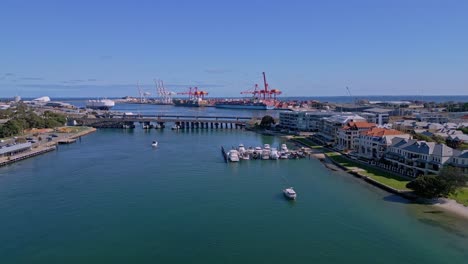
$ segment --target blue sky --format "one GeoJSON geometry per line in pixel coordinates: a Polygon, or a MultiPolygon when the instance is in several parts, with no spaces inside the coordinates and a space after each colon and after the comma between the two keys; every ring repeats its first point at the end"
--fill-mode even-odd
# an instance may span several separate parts
{"type": "Polygon", "coordinates": [[[198,86],[208,91],[211,96],[239,96],[239,92],[251,88],[254,83],[261,83],[261,72],[265,71],[271,87],[281,89],[284,96],[319,96],[348,95],[345,86],[349,86],[353,95],[468,95],[468,1],[395,0],[389,1],[254,1],[176,1],[38,1],[2,0],[0,13],[0,98],[18,94],[26,98],[45,95],[53,97],[81,97],[92,96],[107,97],[137,95],[136,82],[154,94],[153,78],[162,78],[171,90],[181,91],[190,86],[198,86]]]}

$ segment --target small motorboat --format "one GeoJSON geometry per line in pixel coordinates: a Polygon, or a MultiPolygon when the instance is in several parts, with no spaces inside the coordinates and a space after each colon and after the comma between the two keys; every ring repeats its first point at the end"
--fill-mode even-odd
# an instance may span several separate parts
{"type": "Polygon", "coordinates": [[[263,149],[261,153],[261,159],[266,160],[270,159],[270,153],[271,153],[270,149],[263,149]]]}
{"type": "Polygon", "coordinates": [[[180,126],[176,125],[175,125],[170,128],[173,130],[179,130],[180,128],[180,126]]]}
{"type": "Polygon", "coordinates": [[[287,199],[294,200],[296,199],[297,195],[293,188],[294,187],[291,187],[284,189],[283,192],[284,195],[287,199]]]}
{"type": "Polygon", "coordinates": [[[245,152],[241,154],[240,155],[243,160],[249,160],[250,158],[250,156],[248,152],[245,152]]]}
{"type": "Polygon", "coordinates": [[[280,151],[283,152],[287,152],[285,153],[289,152],[289,151],[286,144],[281,144],[281,145],[280,151]]]}
{"type": "Polygon", "coordinates": [[[158,142],[157,141],[153,141],[152,143],[152,147],[157,147],[158,146],[158,142]]]}
{"type": "Polygon", "coordinates": [[[240,158],[239,157],[239,152],[237,150],[233,149],[231,150],[227,153],[228,159],[231,162],[239,162],[240,158]]]}
{"type": "Polygon", "coordinates": [[[270,159],[276,160],[277,159],[281,156],[280,155],[276,148],[271,148],[270,157],[270,159]]]}
{"type": "Polygon", "coordinates": [[[254,159],[258,159],[261,158],[262,151],[261,147],[255,147],[254,152],[253,150],[252,156],[254,159]]]}

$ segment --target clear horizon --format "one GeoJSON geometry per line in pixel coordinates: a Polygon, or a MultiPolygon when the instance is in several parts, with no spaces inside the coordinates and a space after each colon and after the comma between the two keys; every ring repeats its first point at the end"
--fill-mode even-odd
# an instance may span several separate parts
{"type": "Polygon", "coordinates": [[[468,1],[407,1],[377,2],[369,1],[331,1],[310,3],[306,1],[278,2],[264,1],[238,1],[229,3],[216,1],[140,1],[136,3],[127,0],[109,4],[90,1],[71,2],[53,1],[28,2],[4,1],[0,13],[3,36],[0,48],[0,97],[33,97],[48,96],[52,98],[77,97],[109,97],[138,96],[137,83],[154,97],[156,91],[152,79],[163,79],[168,89],[180,93],[192,85],[208,91],[210,97],[239,97],[241,91],[250,89],[256,83],[262,86],[261,72],[265,71],[271,88],[283,90],[283,97],[316,96],[349,96],[346,87],[350,88],[352,96],[439,96],[468,96],[468,33],[468,1]]]}

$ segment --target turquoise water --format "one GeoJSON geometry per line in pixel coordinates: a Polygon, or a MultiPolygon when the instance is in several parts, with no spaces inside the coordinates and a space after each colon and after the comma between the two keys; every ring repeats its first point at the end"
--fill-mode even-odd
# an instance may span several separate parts
{"type": "Polygon", "coordinates": [[[220,154],[220,145],[227,147],[241,143],[254,146],[266,143],[277,145],[281,143],[279,139],[236,130],[188,132],[162,131],[136,131],[112,130],[101,130],[72,145],[60,146],[59,150],[0,169],[0,263],[242,263],[466,263],[468,259],[468,224],[460,219],[427,206],[413,205],[343,173],[329,171],[317,160],[248,161],[237,164],[226,164],[220,154]],[[280,189],[293,185],[298,193],[297,202],[285,201],[280,189]],[[150,142],[155,139],[159,141],[159,148],[153,149],[150,142]]]}

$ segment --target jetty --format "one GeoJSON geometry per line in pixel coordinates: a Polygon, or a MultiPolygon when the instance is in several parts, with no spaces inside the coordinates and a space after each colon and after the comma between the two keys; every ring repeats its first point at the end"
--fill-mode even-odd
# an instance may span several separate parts
{"type": "Polygon", "coordinates": [[[58,142],[56,143],[61,144],[69,144],[74,143],[76,142],[76,138],[67,138],[63,139],[58,140],[58,142]]]}
{"type": "Polygon", "coordinates": [[[5,166],[12,163],[26,159],[45,153],[55,150],[57,148],[54,146],[49,146],[45,147],[36,149],[10,157],[9,157],[5,160],[0,161],[0,167],[5,166]]]}
{"type": "Polygon", "coordinates": [[[228,158],[227,153],[224,148],[225,147],[221,146],[221,152],[224,159],[226,163],[228,162],[228,158]]]}

